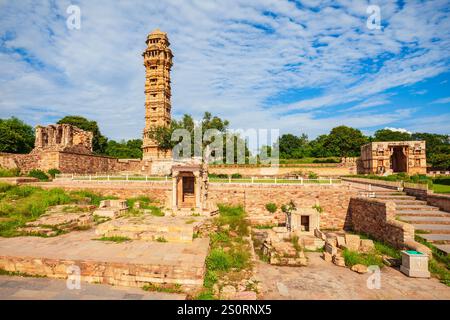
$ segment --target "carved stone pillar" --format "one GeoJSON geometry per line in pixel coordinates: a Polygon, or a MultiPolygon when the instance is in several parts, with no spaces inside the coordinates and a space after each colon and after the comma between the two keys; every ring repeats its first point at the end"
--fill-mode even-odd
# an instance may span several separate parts
{"type": "Polygon", "coordinates": [[[177,200],[178,182],[178,176],[179,172],[176,171],[172,173],[172,209],[175,210],[178,208],[177,200]]]}
{"type": "Polygon", "coordinates": [[[202,182],[200,178],[200,172],[198,171],[194,171],[193,174],[195,178],[195,199],[196,205],[195,203],[196,208],[200,209],[202,208],[201,193],[201,186],[202,182]]]}

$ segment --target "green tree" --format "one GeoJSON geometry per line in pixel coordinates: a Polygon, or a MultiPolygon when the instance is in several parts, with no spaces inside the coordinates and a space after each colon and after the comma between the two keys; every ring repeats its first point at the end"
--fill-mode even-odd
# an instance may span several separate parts
{"type": "Polygon", "coordinates": [[[30,126],[26,124],[22,121],[14,117],[8,119],[0,119],[0,152],[19,153],[23,154],[28,153],[33,149],[34,145],[35,138],[34,133],[34,129],[30,126]]]}
{"type": "Polygon", "coordinates": [[[353,128],[345,126],[339,126],[332,129],[330,133],[326,138],[323,145],[324,148],[330,151],[332,156],[346,157],[359,156],[360,152],[360,147],[364,144],[368,142],[368,137],[364,136],[360,130],[353,128]]]}
{"type": "Polygon", "coordinates": [[[403,132],[395,131],[388,129],[380,129],[375,132],[374,137],[374,141],[407,141],[412,140],[412,138],[411,134],[407,132],[403,132]]]}
{"type": "Polygon", "coordinates": [[[142,139],[135,139],[133,140],[117,142],[113,140],[109,140],[106,149],[106,155],[117,158],[124,159],[138,159],[142,158],[142,139]]]}
{"type": "Polygon", "coordinates": [[[93,133],[93,151],[98,154],[104,154],[106,151],[108,139],[101,134],[99,127],[96,121],[92,121],[80,116],[67,116],[56,122],[59,124],[70,124],[75,126],[82,130],[89,131],[93,133]]]}
{"type": "Polygon", "coordinates": [[[427,161],[434,168],[445,170],[450,169],[450,136],[446,135],[426,133],[412,133],[412,140],[426,140],[426,147],[427,161]]]}

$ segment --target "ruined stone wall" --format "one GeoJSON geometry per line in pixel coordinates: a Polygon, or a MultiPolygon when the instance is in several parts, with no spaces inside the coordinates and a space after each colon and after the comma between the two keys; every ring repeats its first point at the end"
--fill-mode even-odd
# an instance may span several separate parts
{"type": "MultiPolygon", "coordinates": [[[[274,217],[265,208],[266,203],[274,202],[278,207],[277,216],[283,217],[280,207],[292,200],[300,207],[311,207],[315,205],[322,207],[324,211],[320,216],[320,225],[322,229],[342,229],[348,225],[347,211],[350,198],[357,196],[357,191],[349,190],[347,186],[327,186],[323,185],[289,186],[284,185],[274,186],[242,186],[211,183],[208,190],[208,200],[217,204],[243,205],[247,213],[253,217],[274,217]]],[[[104,181],[100,182],[78,181],[57,181],[42,185],[48,188],[55,187],[60,187],[67,190],[88,190],[106,195],[111,195],[123,198],[129,198],[137,196],[146,196],[158,200],[164,205],[171,194],[171,182],[120,182],[104,181]]]]}
{"type": "Polygon", "coordinates": [[[324,211],[320,216],[320,227],[323,229],[342,229],[348,226],[347,215],[348,205],[351,197],[357,196],[357,191],[349,190],[347,186],[327,186],[323,185],[319,186],[314,185],[296,186],[295,187],[282,185],[276,186],[263,186],[259,185],[251,186],[232,186],[224,184],[210,184],[208,198],[215,203],[242,204],[249,215],[256,216],[269,216],[273,215],[266,210],[265,205],[272,202],[278,206],[277,215],[283,216],[280,209],[281,205],[286,204],[292,199],[297,207],[311,207],[318,204],[324,211]]]}
{"type": "Polygon", "coordinates": [[[225,174],[230,175],[236,173],[240,174],[243,176],[282,176],[301,172],[307,175],[310,171],[315,173],[319,176],[328,177],[355,174],[357,168],[345,166],[341,166],[337,165],[332,165],[324,166],[318,165],[286,166],[281,166],[278,168],[251,166],[217,166],[209,165],[209,173],[216,174],[225,174]]]}
{"type": "Polygon", "coordinates": [[[370,235],[379,240],[387,243],[397,248],[401,249],[405,247],[407,242],[408,243],[414,242],[414,229],[412,225],[395,220],[395,204],[388,202],[386,203],[372,199],[364,198],[351,198],[348,210],[351,228],[356,232],[370,235]]]}
{"type": "Polygon", "coordinates": [[[428,205],[439,207],[441,211],[442,210],[448,212],[450,212],[450,195],[440,195],[436,194],[428,193],[426,200],[428,205]]]}

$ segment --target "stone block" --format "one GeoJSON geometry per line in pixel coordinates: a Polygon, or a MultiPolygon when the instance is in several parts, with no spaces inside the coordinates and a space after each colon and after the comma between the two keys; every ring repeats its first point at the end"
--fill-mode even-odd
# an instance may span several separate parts
{"type": "Polygon", "coordinates": [[[402,251],[402,264],[400,267],[400,271],[410,277],[425,278],[430,278],[430,273],[428,270],[428,255],[415,251],[402,251]]]}
{"type": "Polygon", "coordinates": [[[329,253],[325,251],[325,253],[324,251],[322,257],[325,261],[329,262],[332,262],[332,255],[329,253]]]}
{"type": "Polygon", "coordinates": [[[357,235],[346,234],[345,237],[346,247],[350,250],[354,251],[358,251],[359,250],[360,242],[360,237],[357,235]]]}
{"type": "Polygon", "coordinates": [[[325,252],[326,252],[333,256],[337,254],[337,247],[334,246],[328,242],[325,245],[325,252]]]}
{"type": "Polygon", "coordinates": [[[334,255],[332,259],[333,263],[338,266],[345,267],[345,261],[343,257],[339,255],[334,255]]]}
{"type": "Polygon", "coordinates": [[[373,241],[369,239],[361,239],[360,242],[360,251],[365,252],[365,253],[373,251],[375,248],[373,241]]]}
{"type": "Polygon", "coordinates": [[[360,264],[356,264],[351,267],[351,270],[361,274],[369,272],[368,271],[368,270],[367,266],[360,264]]]}
{"type": "Polygon", "coordinates": [[[220,298],[220,299],[225,300],[231,300],[235,298],[236,293],[236,289],[234,286],[230,285],[226,285],[221,289],[220,298]]]}
{"type": "Polygon", "coordinates": [[[257,300],[257,296],[255,292],[253,291],[243,291],[235,294],[234,299],[237,300],[257,300]]]}
{"type": "Polygon", "coordinates": [[[337,247],[342,248],[342,246],[345,246],[346,242],[345,243],[345,238],[342,236],[338,236],[336,237],[337,243],[337,247]]]}

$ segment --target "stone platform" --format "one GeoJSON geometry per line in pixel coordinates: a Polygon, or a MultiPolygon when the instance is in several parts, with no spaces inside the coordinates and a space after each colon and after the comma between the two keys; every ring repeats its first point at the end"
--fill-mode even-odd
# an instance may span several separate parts
{"type": "Polygon", "coordinates": [[[100,236],[111,237],[117,236],[140,240],[153,241],[192,243],[194,232],[205,218],[203,217],[170,217],[172,216],[156,217],[149,214],[147,215],[132,217],[123,217],[98,225],[96,229],[96,234],[100,236]]]}
{"type": "Polygon", "coordinates": [[[159,284],[179,284],[186,293],[202,286],[205,269],[205,259],[208,251],[209,243],[208,239],[201,238],[195,239],[190,244],[180,243],[168,243],[137,241],[130,241],[123,243],[118,243],[93,240],[98,237],[93,230],[68,233],[61,236],[51,238],[31,237],[0,238],[0,268],[9,271],[45,276],[52,278],[67,278],[69,273],[67,268],[74,265],[80,268],[82,281],[132,287],[140,287],[148,283],[159,284]]]}

